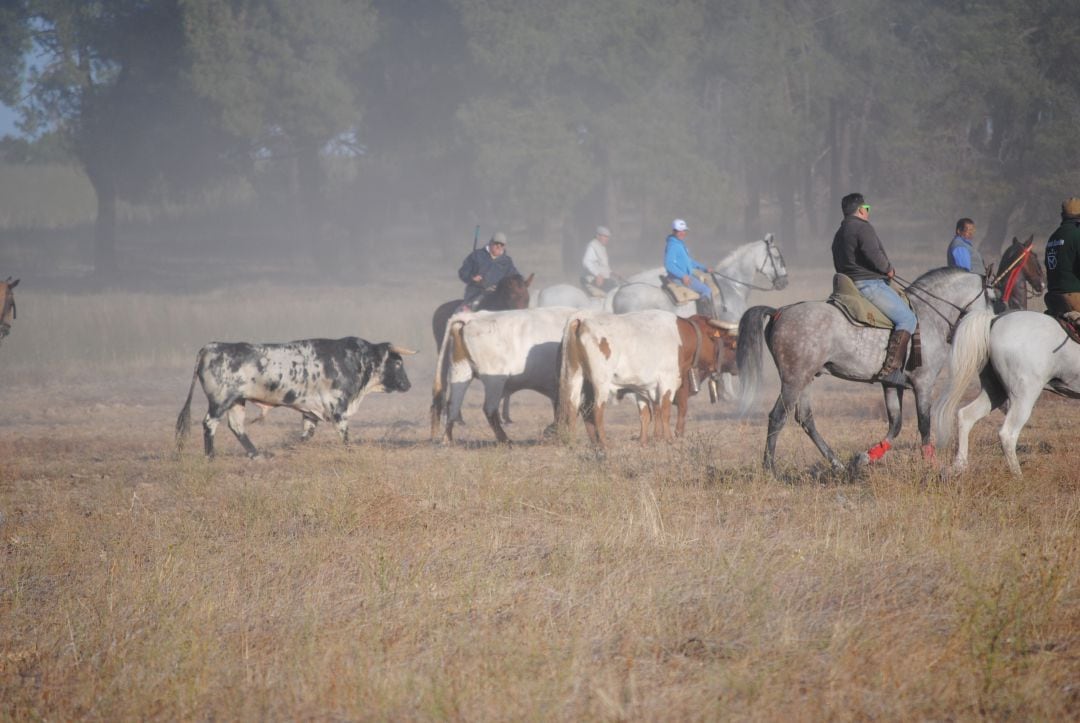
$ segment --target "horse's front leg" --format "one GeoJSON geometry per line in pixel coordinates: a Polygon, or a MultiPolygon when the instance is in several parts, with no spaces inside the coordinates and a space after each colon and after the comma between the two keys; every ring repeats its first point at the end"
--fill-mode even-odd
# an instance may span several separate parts
{"type": "Polygon", "coordinates": [[[922,384],[915,383],[914,388],[918,427],[920,435],[922,456],[925,461],[930,462],[934,461],[936,457],[934,444],[931,439],[931,419],[932,395],[930,389],[925,389],[922,384]]]}
{"type": "Polygon", "coordinates": [[[902,401],[904,389],[888,385],[883,385],[884,395],[887,415],[889,422],[889,427],[885,438],[866,452],[866,461],[871,463],[880,460],[892,448],[892,443],[900,434],[902,427],[902,401]]]}

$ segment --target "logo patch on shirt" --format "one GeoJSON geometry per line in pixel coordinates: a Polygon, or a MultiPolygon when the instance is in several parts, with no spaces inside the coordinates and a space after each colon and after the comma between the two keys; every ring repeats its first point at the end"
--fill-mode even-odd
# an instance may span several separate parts
{"type": "Polygon", "coordinates": [[[1056,269],[1057,261],[1056,256],[1056,252],[1048,251],[1045,256],[1046,264],[1047,268],[1052,271],[1056,269]]]}
{"type": "Polygon", "coordinates": [[[1057,247],[1063,246],[1064,242],[1064,239],[1053,239],[1047,242],[1047,249],[1057,247]]]}

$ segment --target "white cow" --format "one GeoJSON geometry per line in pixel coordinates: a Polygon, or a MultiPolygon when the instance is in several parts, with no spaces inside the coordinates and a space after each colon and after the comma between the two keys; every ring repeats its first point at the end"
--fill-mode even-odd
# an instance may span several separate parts
{"type": "Polygon", "coordinates": [[[466,390],[473,379],[479,378],[484,386],[485,396],[483,409],[499,443],[509,442],[498,416],[498,406],[502,397],[524,389],[533,390],[548,397],[554,406],[558,391],[559,347],[567,320],[573,315],[587,315],[591,312],[562,307],[543,308],[494,312],[463,312],[456,314],[449,320],[440,350],[433,387],[431,413],[431,440],[451,441],[454,423],[460,420],[460,412],[466,390]],[[440,431],[444,411],[446,415],[445,427],[440,431]]]}
{"type": "Polygon", "coordinates": [[[640,443],[647,444],[650,416],[655,422],[654,436],[672,441],[670,422],[671,404],[682,382],[679,359],[681,339],[676,315],[668,311],[651,310],[622,314],[595,313],[588,317],[569,318],[563,336],[557,421],[566,432],[572,428],[574,419],[579,412],[584,416],[589,439],[604,449],[607,445],[603,422],[604,407],[612,395],[634,394],[638,404],[641,423],[640,443]]]}

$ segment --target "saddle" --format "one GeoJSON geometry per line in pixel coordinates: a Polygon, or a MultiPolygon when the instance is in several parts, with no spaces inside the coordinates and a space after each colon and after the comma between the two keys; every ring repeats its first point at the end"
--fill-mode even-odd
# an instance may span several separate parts
{"type": "MultiPolygon", "coordinates": [[[[683,285],[680,281],[671,279],[666,273],[660,276],[661,287],[676,305],[692,302],[701,298],[700,294],[690,288],[683,285]]],[[[713,280],[708,274],[696,270],[692,273],[713,291],[714,298],[719,298],[719,289],[713,280]]]]}
{"type": "Polygon", "coordinates": [[[1080,344],[1080,312],[1074,311],[1069,311],[1059,315],[1048,309],[1045,313],[1056,320],[1071,340],[1080,344]]]}
{"type": "Polygon", "coordinates": [[[587,295],[593,298],[606,298],[606,293],[604,290],[593,283],[593,277],[584,275],[580,277],[580,285],[587,295]]]}
{"type": "MultiPolygon", "coordinates": [[[[833,291],[826,301],[837,308],[853,325],[892,330],[894,326],[893,322],[875,305],[863,296],[850,277],[838,273],[833,276],[833,291]]],[[[920,327],[917,325],[911,341],[911,352],[908,356],[905,367],[909,372],[921,365],[921,340],[920,327]]],[[[905,293],[898,291],[899,297],[911,308],[910,300],[905,293]]]]}

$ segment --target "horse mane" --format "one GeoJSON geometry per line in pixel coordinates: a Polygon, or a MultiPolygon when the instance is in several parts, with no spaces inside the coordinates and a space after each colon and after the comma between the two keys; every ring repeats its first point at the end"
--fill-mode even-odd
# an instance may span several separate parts
{"type": "Polygon", "coordinates": [[[741,244],[731,251],[726,254],[716,265],[717,268],[725,267],[730,264],[734,263],[735,260],[745,254],[747,249],[753,245],[763,243],[765,239],[758,239],[741,244]]]}
{"type": "Polygon", "coordinates": [[[944,278],[961,274],[969,274],[973,273],[957,267],[944,266],[938,268],[932,269],[924,273],[915,279],[911,284],[913,286],[917,284],[922,285],[934,285],[944,278]]]}

